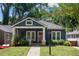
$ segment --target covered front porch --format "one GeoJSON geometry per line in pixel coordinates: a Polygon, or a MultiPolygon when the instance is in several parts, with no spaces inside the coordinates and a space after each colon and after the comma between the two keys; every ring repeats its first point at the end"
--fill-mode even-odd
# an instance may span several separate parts
{"type": "MultiPolygon", "coordinates": [[[[46,40],[45,40],[45,28],[44,27],[29,27],[29,28],[28,27],[15,27],[13,29],[12,43],[14,40],[15,35],[18,36],[20,39],[19,40],[25,39],[24,40],[28,40],[29,41],[29,45],[32,45],[35,44],[35,45],[40,44],[40,45],[45,45],[46,42],[46,40]]],[[[13,44],[13,43],[12,44],[13,44]]]]}

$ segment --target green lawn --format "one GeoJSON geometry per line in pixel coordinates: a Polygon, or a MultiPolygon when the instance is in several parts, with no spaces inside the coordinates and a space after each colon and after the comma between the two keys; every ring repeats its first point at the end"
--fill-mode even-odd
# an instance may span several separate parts
{"type": "MultiPolygon", "coordinates": [[[[76,48],[65,46],[55,46],[51,48],[52,52],[51,56],[79,56],[79,50],[76,49],[76,48]]],[[[43,56],[49,56],[49,47],[41,47],[40,51],[40,55],[43,56]]]]}
{"type": "Polygon", "coordinates": [[[28,52],[30,47],[9,47],[11,48],[1,49],[0,50],[0,56],[20,56],[27,55],[28,52]]]}

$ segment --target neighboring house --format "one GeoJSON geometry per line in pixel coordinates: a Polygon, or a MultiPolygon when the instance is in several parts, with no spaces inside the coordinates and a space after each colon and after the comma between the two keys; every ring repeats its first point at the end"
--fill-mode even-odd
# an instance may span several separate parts
{"type": "Polygon", "coordinates": [[[66,37],[65,29],[62,27],[53,23],[41,20],[39,20],[28,17],[28,18],[21,19],[21,20],[22,21],[18,22],[12,26],[12,32],[13,36],[12,34],[12,39],[13,41],[16,35],[20,37],[20,39],[26,38],[24,39],[29,40],[30,40],[30,45],[33,43],[39,43],[44,45],[49,41],[47,40],[54,39],[58,40],[65,39],[66,39],[65,35],[66,37]]]}
{"type": "Polygon", "coordinates": [[[75,30],[77,31],[69,32],[67,32],[66,35],[67,40],[70,41],[73,46],[79,46],[79,31],[75,30]]]}
{"type": "Polygon", "coordinates": [[[12,29],[10,25],[0,25],[0,44],[5,44],[3,43],[8,44],[9,43],[10,44],[11,43],[10,39],[11,40],[12,29]]]}

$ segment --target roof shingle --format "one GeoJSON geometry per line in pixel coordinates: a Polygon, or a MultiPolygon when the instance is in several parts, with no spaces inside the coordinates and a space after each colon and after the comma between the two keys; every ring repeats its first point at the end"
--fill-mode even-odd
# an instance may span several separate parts
{"type": "Polygon", "coordinates": [[[0,25],[0,29],[6,32],[10,32],[11,34],[12,30],[12,29],[10,25],[0,25]]]}

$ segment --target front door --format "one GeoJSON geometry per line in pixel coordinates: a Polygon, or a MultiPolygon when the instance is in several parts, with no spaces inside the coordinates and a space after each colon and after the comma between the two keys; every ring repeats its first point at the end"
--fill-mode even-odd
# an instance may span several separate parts
{"type": "Polygon", "coordinates": [[[31,42],[34,41],[36,41],[36,32],[34,31],[26,31],[26,40],[31,40],[31,42]]]}
{"type": "Polygon", "coordinates": [[[38,42],[41,43],[42,43],[43,37],[43,32],[42,31],[38,31],[38,42]]]}

